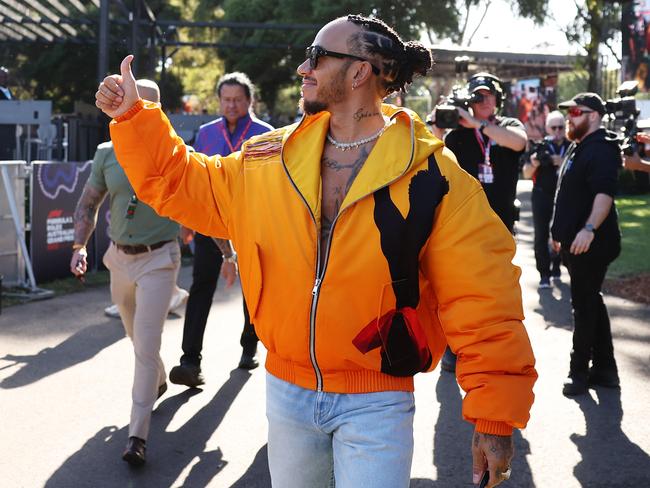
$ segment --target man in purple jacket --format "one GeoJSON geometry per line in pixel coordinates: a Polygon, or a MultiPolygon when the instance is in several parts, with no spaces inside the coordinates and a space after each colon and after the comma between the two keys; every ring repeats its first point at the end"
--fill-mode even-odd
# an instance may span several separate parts
{"type": "MultiPolygon", "coordinates": [[[[185,316],[182,347],[183,353],[179,365],[170,370],[170,379],[172,383],[195,387],[205,383],[200,366],[202,357],[201,353],[204,333],[220,271],[226,279],[228,285],[232,284],[236,271],[236,255],[229,241],[218,239],[195,233],[194,240],[195,244],[193,272],[193,278],[185,316]]],[[[217,91],[223,116],[200,127],[194,146],[196,151],[210,155],[226,155],[240,150],[243,143],[251,137],[272,130],[272,126],[256,118],[251,107],[256,89],[246,74],[238,72],[224,74],[217,84],[217,91]]],[[[258,340],[244,301],[244,326],[240,341],[243,351],[239,364],[240,369],[254,369],[259,365],[256,356],[258,340]]]]}

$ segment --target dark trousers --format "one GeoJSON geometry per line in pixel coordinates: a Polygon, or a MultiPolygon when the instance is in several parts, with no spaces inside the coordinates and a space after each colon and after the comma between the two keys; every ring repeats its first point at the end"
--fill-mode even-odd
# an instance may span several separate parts
{"type": "Polygon", "coordinates": [[[542,278],[549,278],[551,275],[556,276],[560,274],[560,263],[561,259],[559,255],[549,249],[549,238],[550,224],[553,213],[553,197],[546,194],[542,191],[533,189],[531,198],[534,229],[534,251],[536,263],[536,267],[542,278]]]}
{"type": "Polygon", "coordinates": [[[573,348],[571,353],[570,370],[570,377],[585,380],[588,376],[590,359],[594,369],[604,371],[617,371],[614,355],[610,322],[607,310],[603,300],[601,290],[608,266],[620,253],[620,243],[618,239],[607,240],[596,237],[587,253],[576,255],[569,253],[570,243],[563,243],[561,252],[563,263],[567,266],[571,279],[571,296],[574,318],[573,348]]]}
{"type": "MultiPolygon", "coordinates": [[[[195,244],[193,270],[193,279],[189,294],[185,316],[182,347],[184,353],[180,362],[200,365],[204,333],[223,261],[221,250],[211,238],[195,232],[194,242],[195,244]]],[[[240,341],[244,353],[252,355],[256,352],[258,339],[248,313],[245,301],[244,302],[244,326],[240,341]]]]}

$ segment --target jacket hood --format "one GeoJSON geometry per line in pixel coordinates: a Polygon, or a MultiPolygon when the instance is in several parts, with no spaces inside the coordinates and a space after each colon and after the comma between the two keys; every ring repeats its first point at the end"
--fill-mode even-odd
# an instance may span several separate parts
{"type": "MultiPolygon", "coordinates": [[[[408,109],[388,104],[382,104],[382,113],[389,118],[386,129],[373,148],[366,162],[355,179],[342,204],[341,209],[399,178],[410,169],[414,162],[422,161],[444,144],[426,129],[425,125],[416,113],[408,109]],[[383,171],[375,171],[378,166],[382,167],[383,171]]],[[[282,153],[282,159],[288,174],[318,220],[320,215],[321,187],[320,174],[322,150],[329,127],[330,112],[323,112],[313,115],[305,115],[298,124],[284,134],[282,153]]]]}
{"type": "Polygon", "coordinates": [[[595,142],[619,144],[621,140],[621,137],[619,133],[601,127],[595,131],[589,134],[580,142],[579,146],[586,146],[587,144],[595,142]]]}

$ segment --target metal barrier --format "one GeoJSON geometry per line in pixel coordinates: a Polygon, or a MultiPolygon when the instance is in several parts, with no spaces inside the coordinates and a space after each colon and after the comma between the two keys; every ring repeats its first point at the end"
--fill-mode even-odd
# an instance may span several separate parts
{"type": "MultiPolygon", "coordinates": [[[[0,243],[0,274],[4,274],[9,279],[6,283],[21,288],[32,298],[45,298],[53,296],[53,292],[37,287],[29,252],[27,248],[25,236],[25,197],[26,161],[0,161],[0,174],[2,178],[4,190],[4,198],[0,198],[0,235],[3,239],[0,243]],[[27,281],[25,277],[25,270],[27,274],[27,281]]],[[[22,297],[26,293],[20,293],[22,297]]]]}

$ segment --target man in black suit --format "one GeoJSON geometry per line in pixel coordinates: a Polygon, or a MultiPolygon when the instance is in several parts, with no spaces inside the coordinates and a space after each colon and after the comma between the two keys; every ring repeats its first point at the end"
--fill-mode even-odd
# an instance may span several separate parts
{"type": "MultiPolygon", "coordinates": [[[[0,160],[9,160],[14,159],[15,139],[16,125],[12,124],[0,124],[0,160]]],[[[5,100],[12,100],[13,96],[8,86],[9,84],[9,70],[0,65],[0,101],[5,100]]]]}

